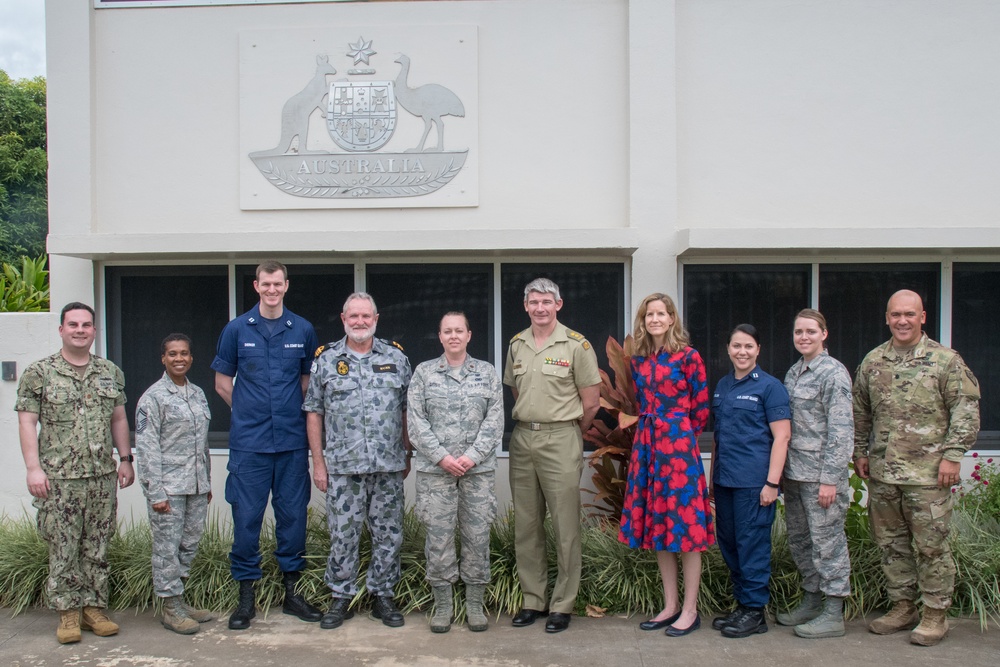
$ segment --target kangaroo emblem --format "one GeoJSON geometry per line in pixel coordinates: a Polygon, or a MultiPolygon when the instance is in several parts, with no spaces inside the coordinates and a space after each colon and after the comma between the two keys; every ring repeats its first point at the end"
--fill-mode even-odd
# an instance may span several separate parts
{"type": "Polygon", "coordinates": [[[302,90],[287,100],[282,109],[281,126],[281,138],[274,149],[250,153],[251,157],[292,153],[315,153],[324,151],[311,151],[307,149],[307,139],[310,117],[315,110],[326,108],[325,99],[328,93],[326,77],[338,73],[330,63],[327,55],[316,56],[317,67],[314,76],[302,90]]]}

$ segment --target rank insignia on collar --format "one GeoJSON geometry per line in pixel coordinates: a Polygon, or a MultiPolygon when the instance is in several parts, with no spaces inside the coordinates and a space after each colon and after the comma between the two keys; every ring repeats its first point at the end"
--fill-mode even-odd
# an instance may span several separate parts
{"type": "Polygon", "coordinates": [[[342,360],[337,363],[337,371],[339,375],[344,376],[348,375],[349,369],[349,365],[344,361],[342,360]]]}

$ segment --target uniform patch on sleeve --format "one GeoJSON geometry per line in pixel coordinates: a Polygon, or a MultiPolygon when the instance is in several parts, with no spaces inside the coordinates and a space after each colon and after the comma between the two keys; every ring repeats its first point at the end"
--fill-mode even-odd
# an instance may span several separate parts
{"type": "Polygon", "coordinates": [[[841,387],[840,386],[839,391],[843,396],[850,398],[852,394],[851,389],[847,387],[841,387]]]}
{"type": "Polygon", "coordinates": [[[135,430],[136,434],[143,433],[148,424],[148,413],[147,408],[141,407],[137,409],[135,430]]]}
{"type": "Polygon", "coordinates": [[[974,386],[978,386],[978,382],[976,378],[970,369],[966,368],[965,373],[974,386]]]}

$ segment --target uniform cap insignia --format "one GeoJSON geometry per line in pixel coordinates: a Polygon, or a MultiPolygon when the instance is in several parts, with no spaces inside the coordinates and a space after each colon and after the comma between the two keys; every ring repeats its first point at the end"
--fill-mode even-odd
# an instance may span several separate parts
{"type": "Polygon", "coordinates": [[[349,372],[349,365],[344,361],[342,360],[337,363],[337,370],[338,374],[342,376],[346,376],[349,372]]]}

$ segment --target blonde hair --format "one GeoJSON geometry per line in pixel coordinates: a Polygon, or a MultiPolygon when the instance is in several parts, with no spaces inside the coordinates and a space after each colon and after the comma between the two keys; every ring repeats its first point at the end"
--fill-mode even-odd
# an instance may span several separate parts
{"type": "Polygon", "coordinates": [[[666,312],[673,318],[673,322],[668,328],[664,342],[664,348],[671,353],[677,352],[689,345],[690,341],[689,335],[682,325],[676,306],[670,296],[662,293],[653,293],[643,299],[638,306],[634,322],[634,330],[633,334],[635,355],[643,357],[652,356],[657,350],[653,348],[655,344],[645,327],[644,321],[650,303],[657,301],[663,302],[666,308],[666,312]]]}
{"type": "MultiPolygon", "coordinates": [[[[802,318],[814,320],[820,327],[822,331],[827,331],[827,323],[825,318],[820,311],[811,308],[807,308],[799,311],[794,318],[795,320],[802,318]]],[[[793,327],[794,325],[794,320],[793,321],[793,327]]]]}

